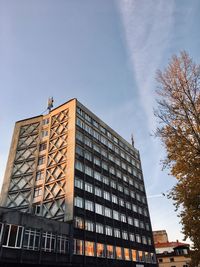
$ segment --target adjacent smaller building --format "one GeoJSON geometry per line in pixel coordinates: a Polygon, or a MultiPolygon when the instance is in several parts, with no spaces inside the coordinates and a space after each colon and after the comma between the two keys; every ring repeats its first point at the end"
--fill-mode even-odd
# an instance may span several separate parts
{"type": "Polygon", "coordinates": [[[169,242],[168,240],[168,236],[166,230],[161,230],[159,231],[154,231],[153,233],[154,241],[156,252],[157,259],[158,261],[159,267],[188,267],[191,259],[190,258],[190,251],[189,244],[183,243],[178,241],[178,240],[174,242],[169,242]]]}

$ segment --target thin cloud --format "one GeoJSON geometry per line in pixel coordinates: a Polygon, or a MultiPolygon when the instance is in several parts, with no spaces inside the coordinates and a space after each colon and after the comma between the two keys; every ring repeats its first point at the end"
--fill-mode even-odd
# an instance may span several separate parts
{"type": "Polygon", "coordinates": [[[128,52],[133,74],[135,79],[140,100],[142,106],[146,115],[149,131],[155,126],[155,121],[153,117],[154,91],[154,86],[155,72],[159,67],[166,49],[169,43],[174,19],[173,20],[174,2],[172,1],[155,1],[151,0],[145,1],[123,0],[118,0],[118,5],[122,22],[124,29],[125,44],[128,52]]]}

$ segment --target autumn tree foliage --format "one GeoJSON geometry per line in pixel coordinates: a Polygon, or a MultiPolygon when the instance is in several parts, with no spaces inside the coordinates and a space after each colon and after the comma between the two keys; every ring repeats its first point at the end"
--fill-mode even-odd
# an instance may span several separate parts
{"type": "Polygon", "coordinates": [[[192,258],[193,267],[197,265],[200,261],[200,66],[193,61],[186,52],[181,52],[179,56],[173,56],[167,67],[162,71],[159,70],[156,75],[158,87],[157,91],[158,99],[157,101],[158,105],[155,114],[158,120],[158,127],[156,131],[156,136],[160,137],[166,149],[166,157],[164,161],[164,166],[169,168],[171,174],[177,179],[177,183],[172,189],[169,195],[173,200],[180,217],[183,228],[183,232],[186,238],[190,238],[194,245],[194,252],[192,258]]]}

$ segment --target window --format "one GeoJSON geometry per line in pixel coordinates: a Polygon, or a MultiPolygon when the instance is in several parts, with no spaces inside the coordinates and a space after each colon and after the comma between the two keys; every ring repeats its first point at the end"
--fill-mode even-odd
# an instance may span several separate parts
{"type": "Polygon", "coordinates": [[[138,219],[134,219],[134,223],[135,227],[139,227],[139,220],[138,219]]]}
{"type": "Polygon", "coordinates": [[[126,207],[127,209],[131,209],[131,203],[127,202],[126,203],[126,207]]]}
{"type": "Polygon", "coordinates": [[[89,122],[91,122],[91,117],[87,114],[85,112],[85,119],[89,122]]]}
{"type": "Polygon", "coordinates": [[[98,172],[94,171],[94,178],[99,181],[101,181],[101,174],[98,172]]]}
{"type": "Polygon", "coordinates": [[[94,158],[94,164],[100,166],[101,165],[100,160],[99,158],[95,157],[94,158]]]}
{"type": "Polygon", "coordinates": [[[152,241],[150,237],[148,237],[148,244],[151,245],[152,245],[152,241]]]}
{"type": "Polygon", "coordinates": [[[142,262],[144,261],[144,258],[143,251],[138,251],[139,261],[142,262]]]}
{"type": "Polygon", "coordinates": [[[81,255],[83,255],[83,241],[82,240],[74,239],[74,254],[81,255]]]}
{"type": "Polygon", "coordinates": [[[76,146],[76,153],[81,156],[83,157],[84,154],[83,149],[82,147],[78,146],[76,146]]]}
{"type": "Polygon", "coordinates": [[[135,241],[135,237],[133,233],[130,233],[129,235],[130,241],[134,242],[135,241]]]}
{"type": "Polygon", "coordinates": [[[95,188],[95,195],[101,197],[102,197],[102,190],[100,188],[96,187],[95,188]]]}
{"type": "Polygon", "coordinates": [[[92,176],[92,169],[90,167],[86,166],[85,167],[85,174],[90,175],[88,176],[92,176]]]}
{"type": "Polygon", "coordinates": [[[112,212],[110,208],[105,207],[104,214],[106,217],[112,218],[112,212]]]}
{"type": "Polygon", "coordinates": [[[109,170],[111,174],[115,175],[115,171],[114,167],[110,167],[110,169],[109,170]]]}
{"type": "Polygon", "coordinates": [[[123,187],[120,185],[118,185],[118,190],[121,192],[123,192],[123,187]]]}
{"type": "Polygon", "coordinates": [[[119,220],[120,216],[119,212],[114,210],[113,211],[113,219],[118,220],[119,220]]]}
{"type": "Polygon", "coordinates": [[[114,254],[113,247],[112,245],[106,245],[106,252],[107,258],[114,258],[114,254]]]}
{"type": "Polygon", "coordinates": [[[170,258],[170,262],[174,262],[174,258],[170,258]]]}
{"type": "Polygon", "coordinates": [[[132,210],[135,212],[137,212],[137,206],[134,204],[132,204],[132,210]]]}
{"type": "Polygon", "coordinates": [[[107,177],[103,176],[103,183],[109,185],[109,179],[107,177]]]}
{"type": "Polygon", "coordinates": [[[84,222],[83,218],[77,217],[75,217],[74,223],[75,227],[80,229],[84,229],[84,222]]]}
{"type": "Polygon", "coordinates": [[[118,204],[118,200],[117,196],[112,194],[112,202],[116,204],[118,204]]]}
{"type": "Polygon", "coordinates": [[[75,187],[80,188],[78,189],[83,189],[83,181],[76,177],[75,178],[75,187]]]}
{"type": "Polygon", "coordinates": [[[45,125],[49,123],[49,118],[44,119],[42,121],[42,125],[45,125]]]}
{"type": "Polygon", "coordinates": [[[126,169],[126,165],[123,161],[122,163],[122,167],[125,171],[126,169]]]}
{"type": "Polygon", "coordinates": [[[95,212],[98,214],[103,215],[103,206],[97,203],[95,203],[95,212]]]}
{"type": "Polygon", "coordinates": [[[90,211],[94,211],[94,205],[92,201],[86,200],[85,201],[85,209],[90,211]]]}
{"type": "Polygon", "coordinates": [[[124,200],[123,199],[119,199],[119,205],[124,207],[125,205],[124,200]]]}
{"type": "Polygon", "coordinates": [[[93,136],[98,140],[100,140],[100,134],[97,132],[93,130],[93,136]]]}
{"type": "Polygon", "coordinates": [[[163,261],[163,259],[158,259],[158,260],[161,264],[163,261]]]}
{"type": "Polygon", "coordinates": [[[37,250],[39,249],[40,237],[40,232],[35,229],[27,228],[24,233],[23,243],[23,247],[26,249],[31,250],[37,250]]]}
{"type": "Polygon", "coordinates": [[[105,234],[109,236],[112,236],[112,227],[108,226],[105,226],[105,234]]]}
{"type": "Polygon", "coordinates": [[[124,190],[124,193],[127,195],[129,195],[129,191],[126,187],[124,190]]]}
{"type": "Polygon", "coordinates": [[[141,238],[139,234],[136,234],[136,241],[137,243],[141,243],[141,238]]]}
{"type": "Polygon", "coordinates": [[[142,242],[143,244],[147,244],[147,238],[144,236],[142,236],[142,242]]]}
{"type": "Polygon", "coordinates": [[[91,148],[92,148],[92,142],[89,138],[85,137],[85,141],[84,139],[86,145],[91,148]]]}
{"type": "Polygon", "coordinates": [[[107,171],[108,171],[108,164],[103,161],[102,164],[102,168],[107,171]]]}
{"type": "Polygon", "coordinates": [[[114,237],[119,238],[121,238],[121,234],[119,229],[115,228],[114,231],[114,237]]]}
{"type": "Polygon", "coordinates": [[[99,125],[98,122],[96,122],[93,118],[93,124],[97,129],[99,125]]]}
{"type": "Polygon", "coordinates": [[[83,141],[83,137],[82,133],[81,133],[78,131],[77,130],[76,136],[77,140],[81,141],[82,143],[83,141]]]}
{"type": "Polygon", "coordinates": [[[94,242],[86,241],[85,242],[85,255],[88,256],[94,256],[94,242]]]}
{"type": "Polygon", "coordinates": [[[105,257],[105,248],[104,244],[98,243],[96,245],[96,249],[97,257],[105,257]]]}
{"type": "Polygon", "coordinates": [[[101,132],[105,134],[106,133],[106,129],[100,125],[100,128],[101,132]]]}
{"type": "Polygon", "coordinates": [[[122,259],[122,251],[121,247],[117,247],[117,245],[115,249],[116,249],[116,259],[122,259]]]}
{"type": "Polygon", "coordinates": [[[47,252],[51,252],[55,251],[55,235],[51,233],[45,232],[44,232],[42,236],[42,250],[46,251],[47,252]]]}
{"type": "Polygon", "coordinates": [[[128,233],[126,231],[122,231],[122,238],[126,240],[128,240],[128,233]]]}
{"type": "Polygon", "coordinates": [[[132,217],[128,217],[128,224],[133,225],[133,218],[132,217]]]}
{"type": "Polygon", "coordinates": [[[121,214],[121,221],[125,223],[126,223],[126,216],[123,214],[121,214]]]}
{"type": "Polygon", "coordinates": [[[47,130],[43,130],[41,133],[41,136],[42,138],[48,136],[48,131],[47,130]]]}
{"type": "Polygon", "coordinates": [[[111,181],[110,186],[115,189],[116,189],[116,182],[112,180],[111,181]]]}
{"type": "Polygon", "coordinates": [[[128,248],[124,248],[124,256],[125,260],[128,260],[129,262],[130,258],[130,252],[128,248]]]}
{"type": "Polygon", "coordinates": [[[100,147],[98,145],[94,144],[93,147],[93,148],[96,152],[100,153],[100,147]]]}
{"type": "Polygon", "coordinates": [[[114,156],[111,154],[110,153],[108,157],[109,159],[110,160],[113,162],[114,162],[114,156]]]}
{"type": "Polygon", "coordinates": [[[47,146],[47,142],[43,143],[42,142],[39,146],[39,151],[41,151],[46,150],[47,146]]]}
{"type": "Polygon", "coordinates": [[[146,224],[146,230],[149,231],[150,230],[150,226],[147,222],[146,224]]]}
{"type": "Polygon", "coordinates": [[[83,172],[84,168],[83,164],[79,161],[76,161],[75,166],[76,169],[82,172],[83,172]]]}
{"type": "Polygon", "coordinates": [[[62,235],[58,235],[57,238],[57,252],[60,253],[67,253],[69,249],[69,241],[67,237],[68,236],[62,235]]]}
{"type": "Polygon", "coordinates": [[[79,127],[84,128],[84,124],[83,121],[78,118],[77,119],[76,123],[79,127]]]}
{"type": "Polygon", "coordinates": [[[103,149],[101,149],[101,152],[102,156],[105,156],[103,157],[107,158],[107,152],[103,149]]]}
{"type": "Polygon", "coordinates": [[[41,180],[44,178],[44,172],[42,169],[40,172],[39,170],[36,174],[36,181],[41,180]]]}
{"type": "Polygon", "coordinates": [[[144,229],[145,227],[144,226],[144,222],[142,221],[140,221],[140,228],[144,229]]]}
{"type": "Polygon", "coordinates": [[[89,152],[85,150],[84,155],[85,159],[89,160],[87,161],[92,161],[92,154],[89,152]]]}
{"type": "Polygon", "coordinates": [[[103,191],[103,195],[104,199],[111,201],[110,200],[110,193],[105,191],[103,191]]]}
{"type": "Polygon", "coordinates": [[[33,209],[35,215],[40,215],[41,207],[40,205],[35,205],[34,204],[33,209]]]}
{"type": "Polygon", "coordinates": [[[8,224],[6,225],[5,226],[5,232],[3,240],[3,246],[8,247],[21,248],[22,243],[22,239],[23,227],[21,226],[8,224]]]}
{"type": "Polygon", "coordinates": [[[130,191],[130,193],[131,197],[135,199],[135,192],[134,191],[130,191]]]}
{"type": "Polygon", "coordinates": [[[35,198],[42,195],[42,187],[38,187],[34,189],[34,198],[35,198]]]}
{"type": "Polygon", "coordinates": [[[118,170],[116,172],[116,176],[119,178],[123,177],[122,176],[121,172],[118,170]]]}
{"type": "Polygon", "coordinates": [[[45,163],[45,156],[41,156],[43,157],[39,157],[38,160],[38,165],[41,165],[45,163]]]}
{"type": "Polygon", "coordinates": [[[85,191],[90,192],[88,193],[93,193],[93,188],[92,184],[86,182],[85,185],[85,191]]]}
{"type": "Polygon", "coordinates": [[[82,198],[80,197],[75,197],[75,206],[81,208],[83,208],[83,203],[84,203],[82,198]]]}
{"type": "Polygon", "coordinates": [[[104,232],[104,228],[102,224],[98,223],[96,223],[96,233],[98,233],[103,234],[104,232]]]}
{"type": "Polygon", "coordinates": [[[137,251],[132,249],[131,248],[132,260],[132,261],[136,261],[137,259],[137,251]]]}
{"type": "Polygon", "coordinates": [[[115,162],[119,167],[120,165],[120,161],[117,157],[115,160],[115,162]]]}
{"type": "Polygon", "coordinates": [[[94,223],[90,221],[86,220],[85,223],[85,230],[90,231],[92,231],[93,233],[94,229],[94,223]]]}

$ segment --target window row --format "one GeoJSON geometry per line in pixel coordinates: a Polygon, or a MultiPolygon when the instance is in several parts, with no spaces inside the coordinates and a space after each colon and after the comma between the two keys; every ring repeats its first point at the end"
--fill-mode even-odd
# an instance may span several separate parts
{"type": "Polygon", "coordinates": [[[111,186],[112,188],[117,189],[121,192],[127,195],[129,195],[133,198],[135,198],[139,201],[144,204],[146,204],[146,199],[145,195],[142,195],[131,190],[127,187],[125,187],[121,184],[120,184],[113,180],[109,178],[94,170],[88,166],[77,160],[76,159],[75,168],[78,170],[93,178],[106,184],[111,186]]]}
{"type": "Polygon", "coordinates": [[[75,217],[74,222],[74,226],[79,229],[84,229],[88,231],[95,232],[99,234],[104,234],[109,236],[113,236],[116,238],[121,238],[125,240],[129,240],[132,242],[142,243],[146,245],[152,245],[152,242],[151,237],[146,236],[142,236],[138,234],[130,233],[124,230],[121,231],[119,228],[112,228],[111,226],[100,224],[102,223],[95,223],[89,220],[85,220],[84,222],[84,219],[80,217],[75,217]]]}
{"type": "MultiPolygon", "coordinates": [[[[85,191],[93,194],[99,197],[101,197],[108,201],[110,201],[115,204],[117,204],[128,209],[134,211],[132,212],[137,212],[142,215],[147,216],[148,216],[148,213],[146,208],[143,208],[134,204],[129,203],[131,202],[125,201],[123,199],[102,189],[100,187],[94,186],[91,183],[85,182],[79,178],[77,177],[75,177],[75,187],[76,187],[85,191]]],[[[119,185],[118,186],[119,188],[119,185]]],[[[137,197],[137,194],[136,195],[137,197]]]]}
{"type": "Polygon", "coordinates": [[[150,230],[150,227],[148,223],[144,223],[144,222],[136,218],[133,218],[124,214],[119,212],[120,211],[113,210],[100,204],[96,203],[93,202],[89,200],[85,200],[85,202],[83,198],[77,196],[76,198],[75,196],[75,206],[87,210],[94,212],[97,214],[107,217],[112,218],[115,220],[122,221],[120,222],[127,223],[136,227],[148,230],[150,230]]]}
{"type": "Polygon", "coordinates": [[[0,244],[4,247],[15,248],[19,248],[17,249],[23,248],[29,250],[38,250],[42,249],[44,251],[48,252],[67,253],[69,249],[69,241],[66,235],[58,235],[48,232],[40,232],[39,230],[31,228],[25,228],[22,226],[10,224],[6,224],[0,223],[0,244]]]}
{"type": "MultiPolygon", "coordinates": [[[[92,153],[84,149],[80,146],[77,146],[76,149],[76,153],[89,161],[93,162],[94,164],[100,167],[101,167],[107,171],[109,171],[112,175],[116,175],[118,178],[123,179],[123,181],[128,183],[133,186],[134,186],[142,191],[144,191],[144,186],[141,184],[140,184],[133,180],[134,179],[124,174],[119,170],[113,167],[114,166],[109,166],[107,162],[104,161],[100,158],[96,156],[92,155],[92,153]]],[[[140,175],[135,168],[131,167],[132,166],[127,165],[123,162],[121,162],[117,157],[114,161],[114,156],[110,154],[109,155],[109,160],[112,156],[114,162],[121,168],[128,171],[129,174],[132,175],[136,176],[136,177],[140,175]]]]}
{"type": "Polygon", "coordinates": [[[126,145],[122,142],[115,136],[112,134],[94,119],[82,110],[81,108],[77,107],[77,113],[88,122],[102,133],[111,140],[115,143],[119,145],[123,148],[128,152],[133,155],[137,156],[138,158],[138,153],[136,149],[131,147],[131,148],[126,145]]]}
{"type": "Polygon", "coordinates": [[[85,242],[82,240],[74,239],[74,254],[77,255],[95,256],[97,257],[114,259],[119,260],[123,260],[139,262],[154,263],[156,264],[156,259],[155,254],[150,252],[144,251],[139,251],[132,249],[115,246],[107,244],[107,245],[101,243],[97,243],[89,241],[85,241],[85,242]]]}
{"type": "MultiPolygon", "coordinates": [[[[135,166],[139,169],[140,169],[139,158],[137,155],[137,160],[134,158],[130,156],[118,147],[108,140],[105,137],[94,130],[89,126],[83,122],[78,118],[77,119],[77,125],[83,129],[93,137],[99,142],[104,145],[109,149],[115,153],[121,158],[123,158],[126,162],[135,166]]],[[[82,135],[79,131],[77,134],[77,139],[82,142],[83,142],[90,147],[92,147],[92,140],[82,135]],[[90,141],[87,141],[88,140],[90,141]],[[88,143],[89,142],[91,143],[88,143]]],[[[96,144],[99,148],[98,152],[100,153],[100,147],[96,144]]]]}

